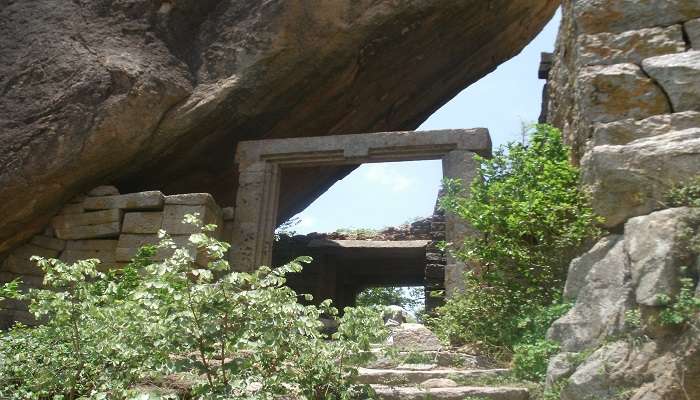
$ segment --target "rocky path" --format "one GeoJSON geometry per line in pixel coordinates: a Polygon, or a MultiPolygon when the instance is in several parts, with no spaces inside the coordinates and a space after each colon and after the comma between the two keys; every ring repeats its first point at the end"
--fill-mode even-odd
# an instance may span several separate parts
{"type": "Polygon", "coordinates": [[[528,400],[530,396],[527,388],[509,384],[502,384],[509,372],[508,369],[496,368],[483,358],[462,352],[443,349],[430,331],[422,325],[414,324],[403,324],[393,330],[388,346],[396,351],[390,356],[382,356],[384,349],[377,349],[377,359],[358,371],[357,383],[370,384],[380,400],[458,400],[470,399],[515,400],[528,400]]]}

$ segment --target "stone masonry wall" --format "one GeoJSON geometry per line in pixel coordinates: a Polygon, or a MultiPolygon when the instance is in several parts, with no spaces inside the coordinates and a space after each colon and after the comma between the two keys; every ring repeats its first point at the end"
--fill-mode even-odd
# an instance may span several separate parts
{"type": "Polygon", "coordinates": [[[552,67],[547,76],[547,121],[562,129],[566,140],[573,148],[573,161],[581,166],[583,189],[590,193],[594,211],[604,218],[603,226],[612,232],[586,253],[571,263],[564,296],[575,303],[574,307],[550,328],[548,336],[561,344],[561,353],[551,359],[547,378],[549,386],[561,388],[561,400],[615,399],[648,400],[677,399],[700,400],[700,334],[698,329],[686,326],[670,328],[659,323],[658,316],[663,307],[658,301],[660,294],[674,298],[678,294],[683,267],[687,267],[699,293],[700,213],[696,208],[668,208],[664,198],[669,189],[700,174],[700,0],[563,0],[563,17],[552,67]]]}
{"type": "MultiPolygon", "coordinates": [[[[176,243],[186,245],[188,236],[195,231],[193,226],[182,224],[183,215],[198,213],[205,224],[215,224],[221,228],[214,234],[221,239],[233,218],[233,208],[221,209],[215,202],[212,196],[206,193],[182,194],[167,196],[158,191],[122,194],[113,186],[100,186],[68,203],[52,220],[42,234],[34,236],[31,240],[9,254],[0,262],[0,284],[18,278],[22,280],[24,288],[39,288],[43,280],[42,272],[29,258],[34,255],[57,258],[70,263],[80,259],[99,258],[105,268],[116,268],[127,264],[140,246],[158,243],[157,233],[161,229],[167,231],[176,243]]],[[[34,323],[33,317],[28,313],[26,305],[20,302],[8,301],[0,312],[0,329],[6,328],[15,320],[29,325],[34,323]]],[[[166,255],[161,250],[155,258],[161,258],[166,255]]]]}

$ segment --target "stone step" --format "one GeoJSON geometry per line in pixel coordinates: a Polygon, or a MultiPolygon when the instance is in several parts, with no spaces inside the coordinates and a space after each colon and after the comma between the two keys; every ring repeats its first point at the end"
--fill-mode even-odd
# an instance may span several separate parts
{"type": "Polygon", "coordinates": [[[438,388],[424,389],[417,387],[393,387],[382,385],[371,385],[380,400],[461,400],[465,398],[477,398],[495,400],[529,400],[529,392],[527,388],[507,387],[491,387],[463,386],[444,388],[438,388]]]}
{"type": "Polygon", "coordinates": [[[367,364],[367,368],[386,369],[397,368],[402,364],[410,363],[433,364],[442,367],[449,367],[470,369],[489,368],[497,367],[493,362],[482,356],[452,351],[440,351],[398,352],[392,356],[386,355],[383,348],[372,349],[374,359],[367,364]]]}
{"type": "Polygon", "coordinates": [[[464,382],[468,380],[489,377],[495,377],[504,375],[510,370],[506,369],[456,369],[450,368],[428,369],[423,365],[417,365],[413,368],[409,365],[402,365],[400,369],[382,369],[360,368],[358,370],[357,382],[365,384],[403,385],[418,384],[422,383],[430,379],[449,379],[459,382],[464,382]]]}

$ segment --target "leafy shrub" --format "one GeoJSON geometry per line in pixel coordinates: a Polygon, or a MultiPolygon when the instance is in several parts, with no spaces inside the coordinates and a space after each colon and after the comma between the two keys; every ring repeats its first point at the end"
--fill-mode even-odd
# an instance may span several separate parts
{"type": "Polygon", "coordinates": [[[669,207],[680,207],[685,206],[700,207],[700,176],[696,176],[685,183],[672,188],[666,195],[666,202],[669,207]]]}
{"type": "Polygon", "coordinates": [[[356,304],[362,306],[383,305],[381,306],[396,305],[406,309],[414,309],[418,307],[423,303],[424,291],[422,287],[403,288],[401,287],[370,287],[360,292],[356,299],[356,304]]]}
{"type": "MultiPolygon", "coordinates": [[[[190,250],[178,247],[166,236],[160,246],[172,250],[172,255],[161,262],[148,261],[154,249],[146,249],[121,274],[103,274],[97,270],[98,260],[86,260],[68,264],[58,260],[35,258],[45,273],[46,289],[31,289],[28,294],[18,293],[17,281],[0,289],[0,296],[31,301],[30,310],[45,323],[35,328],[17,325],[8,332],[0,334],[0,398],[21,399],[127,398],[139,390],[139,384],[168,381],[168,376],[191,381],[186,390],[196,398],[231,398],[268,399],[279,394],[303,396],[310,399],[347,399],[357,388],[351,383],[358,354],[366,354],[371,342],[382,340],[385,333],[379,309],[358,308],[347,310],[332,341],[321,332],[320,315],[333,316],[338,313],[327,300],[320,307],[300,305],[297,301],[297,294],[284,285],[286,274],[300,271],[306,257],[274,270],[264,267],[252,273],[230,272],[224,256],[229,246],[208,236],[214,226],[204,226],[201,233],[190,235],[190,250]]],[[[195,216],[187,216],[187,222],[197,224],[195,216]]]]}
{"type": "MultiPolygon", "coordinates": [[[[680,290],[678,296],[673,299],[665,295],[659,295],[660,302],[666,306],[659,312],[659,321],[664,325],[670,326],[677,325],[684,325],[696,319],[697,315],[700,311],[700,297],[697,296],[695,290],[695,280],[689,276],[685,276],[680,279],[680,290]]],[[[684,266],[681,273],[688,274],[688,269],[684,266]]]]}
{"type": "Polygon", "coordinates": [[[447,194],[439,201],[442,207],[466,220],[484,235],[468,238],[453,253],[476,268],[465,274],[465,290],[454,295],[438,311],[432,326],[453,343],[479,343],[491,354],[510,354],[518,344],[538,345],[551,321],[566,310],[566,306],[559,305],[569,263],[584,242],[598,235],[594,215],[583,194],[578,189],[578,170],[569,163],[569,149],[563,144],[559,130],[546,125],[535,125],[528,145],[512,143],[498,149],[492,159],[478,158],[481,163],[467,197],[461,182],[448,180],[443,184],[447,194]]]}
{"type": "Polygon", "coordinates": [[[558,343],[546,340],[538,340],[537,342],[525,344],[516,345],[514,349],[513,362],[513,373],[517,378],[535,381],[539,381],[545,378],[547,369],[549,358],[558,352],[560,347],[558,343]]]}

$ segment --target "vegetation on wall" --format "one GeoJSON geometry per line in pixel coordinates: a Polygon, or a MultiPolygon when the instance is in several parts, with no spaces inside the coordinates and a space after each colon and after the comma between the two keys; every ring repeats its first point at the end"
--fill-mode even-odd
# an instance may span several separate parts
{"type": "Polygon", "coordinates": [[[559,130],[547,125],[536,125],[531,132],[529,144],[511,143],[499,148],[491,159],[480,159],[481,165],[468,197],[462,182],[450,180],[443,182],[446,193],[440,202],[442,208],[463,218],[483,234],[469,239],[452,250],[457,257],[477,267],[465,274],[465,289],[449,299],[432,321],[433,328],[454,344],[472,343],[492,355],[508,358],[515,352],[515,372],[533,380],[543,374],[547,357],[556,350],[556,345],[544,340],[546,328],[569,308],[560,302],[568,265],[584,242],[597,236],[596,220],[584,194],[578,188],[578,170],[569,163],[569,149],[564,145],[559,130]]]}
{"type": "MultiPolygon", "coordinates": [[[[204,226],[201,233],[191,235],[189,246],[179,247],[166,236],[158,249],[173,251],[163,262],[151,262],[156,248],[143,249],[133,263],[118,273],[99,273],[98,260],[85,260],[70,264],[54,259],[35,258],[45,274],[45,289],[32,289],[27,293],[19,293],[17,281],[0,287],[0,297],[30,301],[30,310],[43,324],[34,328],[18,325],[0,335],[0,399],[23,399],[130,398],[134,393],[174,388],[182,397],[268,399],[281,394],[314,399],[349,399],[365,388],[351,384],[359,354],[366,354],[371,342],[381,341],[386,333],[379,309],[347,308],[332,339],[322,333],[321,316],[335,318],[337,312],[327,300],[319,306],[305,306],[297,302],[297,294],[284,285],[286,274],[299,271],[308,259],[301,258],[275,270],[263,267],[253,273],[231,272],[224,255],[230,245],[209,237],[214,226],[204,226]]],[[[187,223],[197,223],[195,216],[187,216],[187,223]]]]}

